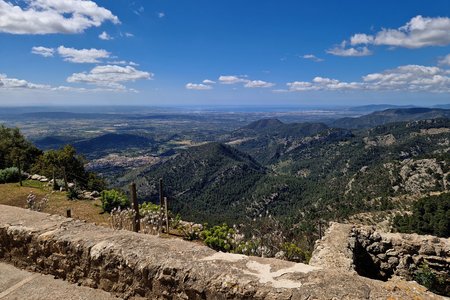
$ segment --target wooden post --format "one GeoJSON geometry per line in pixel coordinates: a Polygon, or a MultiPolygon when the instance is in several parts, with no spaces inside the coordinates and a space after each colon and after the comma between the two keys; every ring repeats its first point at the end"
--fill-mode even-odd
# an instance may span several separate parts
{"type": "Polygon", "coordinates": [[[159,197],[160,195],[159,200],[160,200],[159,203],[161,207],[163,204],[163,180],[161,177],[159,180],[159,197]]]}
{"type": "Polygon", "coordinates": [[[135,232],[139,232],[140,228],[140,223],[139,208],[137,198],[136,185],[133,181],[130,186],[130,193],[132,201],[134,212],[135,210],[135,215],[133,221],[133,231],[135,232]]]}
{"type": "Polygon", "coordinates": [[[64,166],[62,167],[63,173],[65,188],[66,192],[67,191],[69,190],[67,178],[66,171],[66,170],[64,166]]]}
{"type": "Polygon", "coordinates": [[[321,225],[321,221],[319,218],[318,225],[319,237],[319,241],[322,237],[322,230],[321,225]]]}
{"type": "Polygon", "coordinates": [[[66,214],[67,218],[71,218],[71,209],[69,208],[66,209],[66,214]]]}
{"type": "Polygon", "coordinates": [[[53,166],[52,172],[53,186],[53,190],[57,190],[57,184],[55,176],[55,167],[53,166]]]}
{"type": "Polygon", "coordinates": [[[161,233],[163,224],[163,200],[164,202],[163,195],[163,180],[161,177],[159,180],[159,203],[160,207],[158,225],[158,235],[161,233]]]}
{"type": "Polygon", "coordinates": [[[167,197],[164,197],[164,201],[165,213],[166,231],[166,233],[169,234],[169,226],[168,209],[168,204],[167,197]]]}
{"type": "Polygon", "coordinates": [[[23,186],[22,179],[22,174],[20,160],[18,157],[17,162],[18,169],[19,175],[19,182],[20,186],[23,186]]]}

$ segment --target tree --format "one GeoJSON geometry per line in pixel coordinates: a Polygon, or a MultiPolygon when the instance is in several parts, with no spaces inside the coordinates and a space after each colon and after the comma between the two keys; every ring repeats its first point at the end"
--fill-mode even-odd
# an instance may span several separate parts
{"type": "MultiPolygon", "coordinates": [[[[8,167],[16,166],[19,170],[19,174],[21,175],[23,170],[29,170],[29,169],[36,159],[41,153],[41,151],[35,147],[32,143],[25,139],[18,128],[8,128],[2,125],[0,127],[0,169],[8,167]]],[[[20,184],[22,184],[20,175],[19,177],[20,184]]]]}
{"type": "Polygon", "coordinates": [[[85,161],[84,157],[76,153],[76,149],[72,145],[67,145],[62,148],[57,150],[50,150],[41,155],[33,166],[33,172],[43,175],[47,177],[59,178],[63,179],[66,190],[68,190],[68,182],[75,182],[79,187],[90,190],[95,190],[100,191],[106,188],[106,182],[95,173],[86,171],[84,167],[85,161]]]}

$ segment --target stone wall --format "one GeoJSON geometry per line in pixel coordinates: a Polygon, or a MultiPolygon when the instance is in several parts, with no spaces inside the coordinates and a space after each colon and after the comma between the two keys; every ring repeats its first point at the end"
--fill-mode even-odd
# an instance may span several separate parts
{"type": "Polygon", "coordinates": [[[335,266],[321,256],[313,257],[315,264],[307,265],[272,259],[268,259],[216,252],[202,245],[177,239],[159,237],[99,227],[79,221],[18,208],[0,205],[0,259],[7,262],[26,269],[53,275],[74,283],[105,290],[123,298],[140,297],[151,299],[335,299],[385,299],[389,297],[400,299],[440,299],[416,283],[393,279],[385,282],[360,276],[349,268],[352,262],[348,244],[350,231],[350,227],[345,227],[346,233],[333,236],[344,239],[344,244],[334,240],[337,250],[332,254],[342,264],[335,266]]]}
{"type": "Polygon", "coordinates": [[[386,233],[378,232],[374,227],[364,226],[352,227],[350,242],[350,247],[354,254],[353,262],[356,270],[360,275],[375,279],[383,280],[387,280],[393,276],[400,276],[408,280],[414,280],[417,272],[427,268],[441,281],[441,285],[445,294],[450,294],[450,251],[450,244],[449,239],[439,238],[431,236],[412,234],[386,233]]]}

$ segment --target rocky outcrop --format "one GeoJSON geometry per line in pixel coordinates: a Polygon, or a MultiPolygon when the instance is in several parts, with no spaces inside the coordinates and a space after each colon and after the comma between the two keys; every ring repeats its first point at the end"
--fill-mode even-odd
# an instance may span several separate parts
{"type": "Polygon", "coordinates": [[[311,265],[326,268],[338,269],[344,272],[353,272],[365,277],[383,281],[391,282],[400,278],[407,281],[414,280],[417,273],[426,268],[442,281],[436,289],[445,294],[449,294],[450,280],[448,276],[450,272],[450,240],[431,236],[425,236],[414,234],[387,233],[378,231],[374,226],[359,226],[348,224],[331,223],[324,237],[317,243],[310,262],[311,265]]]}
{"type": "Polygon", "coordinates": [[[204,246],[182,240],[166,238],[98,227],[81,221],[0,205],[0,259],[23,268],[53,275],[71,282],[108,291],[124,298],[138,296],[154,299],[385,299],[390,297],[398,299],[436,299],[440,298],[415,283],[395,279],[385,282],[360,276],[352,268],[352,257],[349,239],[353,227],[336,225],[330,229],[340,230],[340,234],[325,237],[322,242],[331,242],[315,252],[319,257],[313,257],[311,266],[274,259],[268,259],[216,252],[204,246]],[[340,244],[338,240],[343,240],[345,244],[340,244]]]}
{"type": "Polygon", "coordinates": [[[385,233],[379,232],[373,227],[366,226],[352,227],[350,242],[350,247],[353,253],[355,270],[361,275],[376,279],[387,280],[395,275],[410,280],[414,280],[418,272],[422,272],[427,269],[434,274],[433,276],[441,281],[442,293],[446,294],[450,294],[450,258],[450,240],[431,236],[413,234],[385,233]]]}

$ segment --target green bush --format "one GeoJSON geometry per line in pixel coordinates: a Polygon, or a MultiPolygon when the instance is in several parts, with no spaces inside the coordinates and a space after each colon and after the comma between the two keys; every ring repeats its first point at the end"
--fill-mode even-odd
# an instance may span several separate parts
{"type": "Polygon", "coordinates": [[[310,258],[311,258],[311,254],[309,252],[305,251],[293,243],[284,243],[282,247],[282,248],[285,253],[285,259],[290,260],[288,261],[301,262],[308,263],[310,258]]]}
{"type": "Polygon", "coordinates": [[[414,280],[427,288],[431,291],[446,296],[450,296],[450,290],[447,284],[446,285],[446,280],[445,276],[440,276],[436,275],[433,271],[428,265],[427,263],[423,262],[420,266],[416,271],[414,275],[414,280]]]}
{"type": "Polygon", "coordinates": [[[75,188],[69,188],[66,195],[69,200],[74,200],[78,199],[79,195],[79,190],[75,188]]]}
{"type": "Polygon", "coordinates": [[[234,229],[229,227],[225,222],[223,225],[219,225],[202,231],[200,236],[204,241],[207,246],[218,251],[229,252],[233,249],[233,237],[235,233],[234,229]]]}
{"type": "Polygon", "coordinates": [[[141,215],[142,215],[148,212],[157,213],[159,213],[161,209],[161,206],[150,202],[145,202],[139,205],[139,211],[141,215]]]}
{"type": "Polygon", "coordinates": [[[434,235],[446,238],[450,237],[450,193],[447,193],[436,196],[432,196],[423,198],[414,203],[411,215],[396,216],[393,220],[393,225],[396,230],[400,232],[409,233],[427,234],[434,235]]]}
{"type": "Polygon", "coordinates": [[[111,212],[111,210],[115,208],[119,208],[123,209],[124,208],[129,207],[130,203],[127,197],[122,193],[116,190],[104,190],[101,194],[102,207],[103,211],[107,212],[111,212]]]}
{"type": "Polygon", "coordinates": [[[18,168],[14,167],[9,167],[11,168],[8,168],[0,170],[0,183],[7,183],[14,182],[18,182],[20,178],[20,176],[18,168]]]}

